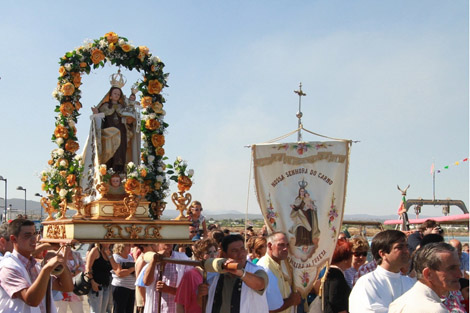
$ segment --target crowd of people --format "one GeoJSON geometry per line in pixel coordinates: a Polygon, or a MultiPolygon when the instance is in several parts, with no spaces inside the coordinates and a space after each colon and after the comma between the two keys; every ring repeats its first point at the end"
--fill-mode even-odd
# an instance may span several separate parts
{"type": "Polygon", "coordinates": [[[265,228],[258,234],[249,226],[245,234],[232,234],[213,225],[206,225],[201,203],[196,201],[191,204],[189,235],[192,245],[154,244],[131,244],[117,243],[112,245],[104,243],[90,245],[85,258],[69,247],[38,243],[38,234],[33,222],[25,219],[18,219],[0,226],[0,312],[45,313],[84,312],[83,301],[87,301],[90,312],[97,313],[211,312],[215,313],[236,312],[276,312],[293,313],[308,312],[307,306],[316,296],[315,303],[320,303],[324,312],[468,312],[468,253],[459,241],[454,238],[445,244],[441,229],[435,221],[427,220],[417,232],[407,233],[395,230],[384,230],[374,236],[370,245],[366,238],[359,236],[348,238],[343,233],[337,242],[330,265],[322,271],[308,299],[302,299],[298,291],[292,288],[289,278],[280,264],[288,258],[289,244],[286,234],[279,232],[267,233],[265,228]],[[80,276],[91,282],[91,289],[85,297],[74,293],[74,282],[80,276]],[[162,257],[171,259],[175,262],[162,262],[162,257]],[[366,261],[370,253],[374,260],[366,261]]]}
{"type": "Polygon", "coordinates": [[[443,230],[434,220],[426,220],[417,231],[407,233],[396,230],[387,230],[380,232],[373,237],[370,251],[373,257],[370,263],[365,262],[369,246],[364,238],[358,237],[338,240],[329,271],[325,282],[323,298],[326,312],[349,312],[353,313],[372,312],[388,312],[392,313],[403,312],[450,312],[461,313],[468,312],[468,289],[469,255],[462,251],[462,244],[456,239],[451,239],[448,243],[444,243],[443,230]]]}

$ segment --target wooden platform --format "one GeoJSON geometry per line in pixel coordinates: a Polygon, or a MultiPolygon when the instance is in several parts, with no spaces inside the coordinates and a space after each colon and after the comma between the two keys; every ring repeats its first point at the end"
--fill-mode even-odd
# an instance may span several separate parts
{"type": "Polygon", "coordinates": [[[190,243],[188,228],[191,222],[187,221],[175,221],[171,220],[167,221],[159,220],[137,220],[127,221],[123,220],[103,219],[62,219],[64,220],[46,221],[42,222],[44,226],[42,242],[70,242],[74,241],[82,243],[104,242],[115,243],[142,243],[146,244],[153,243],[173,243],[186,244],[190,243]]]}
{"type": "Polygon", "coordinates": [[[119,200],[100,200],[88,205],[85,209],[82,216],[62,219],[48,220],[42,222],[44,228],[42,242],[48,242],[52,243],[63,242],[69,242],[92,243],[98,242],[119,243],[140,243],[144,244],[157,243],[165,243],[186,244],[191,243],[188,227],[192,224],[187,220],[154,220],[150,219],[148,209],[149,203],[145,201],[140,202],[135,211],[135,216],[129,219],[129,209],[119,200]]]}

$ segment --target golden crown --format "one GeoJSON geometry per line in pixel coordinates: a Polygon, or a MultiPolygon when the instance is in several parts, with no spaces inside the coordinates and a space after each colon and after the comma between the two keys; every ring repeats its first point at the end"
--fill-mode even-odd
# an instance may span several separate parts
{"type": "Polygon", "coordinates": [[[111,75],[110,78],[110,83],[112,87],[116,87],[121,88],[125,85],[127,81],[123,74],[121,74],[120,68],[117,73],[111,75]]]}

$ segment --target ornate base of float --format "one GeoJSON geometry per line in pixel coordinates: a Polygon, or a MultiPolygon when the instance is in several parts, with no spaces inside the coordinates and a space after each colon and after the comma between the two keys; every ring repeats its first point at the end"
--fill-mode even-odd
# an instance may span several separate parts
{"type": "Polygon", "coordinates": [[[49,242],[53,243],[60,242],[69,242],[92,243],[98,242],[121,243],[140,243],[144,244],[159,243],[169,243],[188,244],[192,242],[188,238],[188,227],[190,223],[186,221],[165,221],[159,220],[155,221],[149,220],[146,221],[140,220],[125,221],[121,220],[107,220],[103,219],[97,220],[86,220],[64,219],[63,220],[49,221],[43,222],[44,228],[42,242],[49,242]]]}
{"type": "MultiPolygon", "coordinates": [[[[42,223],[44,227],[42,242],[74,242],[87,243],[98,242],[121,243],[140,243],[144,244],[157,243],[171,243],[188,244],[192,242],[188,238],[188,228],[191,223],[187,220],[153,220],[149,218],[149,202],[145,201],[138,202],[132,215],[128,206],[121,201],[100,200],[87,205],[82,215],[76,215],[71,218],[58,219],[47,220],[42,223]]],[[[157,216],[161,215],[163,208],[158,208],[159,211],[157,216]]]]}
{"type": "MultiPolygon", "coordinates": [[[[130,214],[130,209],[126,206],[125,201],[125,197],[123,201],[100,200],[92,203],[85,207],[85,216],[94,219],[120,219],[120,220],[128,218],[130,214]]],[[[136,202],[135,212],[133,215],[132,219],[141,220],[149,220],[149,202],[145,201],[136,202]]]]}

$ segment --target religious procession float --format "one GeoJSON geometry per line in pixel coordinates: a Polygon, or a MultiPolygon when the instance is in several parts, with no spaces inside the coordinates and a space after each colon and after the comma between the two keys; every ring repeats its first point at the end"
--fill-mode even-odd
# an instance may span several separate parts
{"type": "Polygon", "coordinates": [[[52,150],[47,170],[41,173],[42,189],[48,194],[41,199],[41,204],[48,216],[44,222],[43,242],[108,242],[151,243],[159,242],[188,243],[188,227],[190,223],[185,214],[191,201],[190,193],[192,170],[187,169],[187,163],[179,158],[172,164],[166,164],[165,149],[165,131],[168,125],[164,120],[164,98],[160,92],[167,86],[168,74],[164,73],[164,63],[145,46],[134,46],[125,38],[109,31],[105,36],[87,43],[74,50],[67,52],[60,58],[58,84],[52,95],[57,99],[55,127],[51,140],[58,146],[52,150]],[[76,154],[80,147],[77,137],[78,116],[82,108],[81,95],[82,76],[102,67],[107,63],[122,68],[141,72],[143,77],[132,86],[130,95],[126,96],[122,90],[127,80],[119,70],[110,77],[110,89],[92,110],[90,131],[82,153],[76,154]],[[181,214],[174,220],[160,220],[161,216],[166,207],[168,195],[181,214]],[[169,196],[169,179],[178,182],[178,191],[169,196]],[[140,92],[140,102],[136,98],[140,92]]]}

